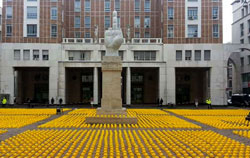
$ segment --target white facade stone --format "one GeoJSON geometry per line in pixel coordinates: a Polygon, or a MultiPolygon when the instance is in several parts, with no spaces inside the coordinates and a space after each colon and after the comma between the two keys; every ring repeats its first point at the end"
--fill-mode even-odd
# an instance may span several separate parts
{"type": "MultiPolygon", "coordinates": [[[[164,104],[176,102],[176,68],[208,68],[211,72],[210,94],[213,105],[226,105],[226,89],[227,85],[226,81],[227,69],[227,61],[235,46],[231,45],[215,44],[123,44],[120,49],[124,51],[122,66],[127,70],[126,104],[131,104],[131,68],[151,68],[149,67],[159,68],[159,93],[158,91],[159,98],[163,98],[164,104]],[[134,51],[137,51],[149,50],[156,51],[156,61],[138,61],[134,59],[134,51]],[[201,50],[201,61],[194,61],[194,50],[201,50]],[[185,61],[185,50],[192,50],[192,59],[189,61],[185,61]],[[204,50],[211,50],[211,59],[208,61],[204,61],[204,50]],[[176,50],[182,50],[182,61],[176,61],[176,50]]],[[[66,68],[71,68],[75,67],[82,68],[86,67],[93,68],[94,80],[94,104],[98,103],[98,70],[101,66],[101,51],[105,50],[105,46],[101,44],[31,44],[27,43],[23,44],[19,43],[3,43],[1,49],[2,60],[1,63],[1,72],[5,75],[1,75],[1,93],[5,93],[10,94],[11,98],[10,102],[13,103],[14,97],[14,67],[45,67],[49,68],[49,98],[55,98],[56,104],[61,97],[65,103],[66,96],[66,68]],[[91,52],[91,57],[89,61],[79,60],[69,60],[68,56],[68,52],[74,50],[80,50],[84,51],[87,50],[91,52]],[[21,53],[24,50],[30,50],[30,60],[25,60],[25,62],[21,56],[21,60],[14,60],[14,50],[20,50],[21,53]],[[32,55],[32,50],[39,50],[40,54],[40,60],[33,60],[32,55]],[[42,60],[42,50],[49,50],[49,61],[42,60]]]]}

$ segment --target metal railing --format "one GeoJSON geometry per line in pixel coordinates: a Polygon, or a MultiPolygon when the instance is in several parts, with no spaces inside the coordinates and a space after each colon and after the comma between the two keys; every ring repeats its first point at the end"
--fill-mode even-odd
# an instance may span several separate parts
{"type": "MultiPolygon", "coordinates": [[[[162,44],[162,39],[160,38],[133,38],[132,37],[131,42],[127,40],[124,37],[123,42],[123,44],[129,43],[134,44],[162,44]]],[[[92,38],[63,38],[63,43],[73,43],[78,44],[76,43],[89,44],[94,44],[95,42],[96,41],[92,38]]],[[[98,40],[98,44],[104,44],[104,38],[99,38],[98,40]]]]}

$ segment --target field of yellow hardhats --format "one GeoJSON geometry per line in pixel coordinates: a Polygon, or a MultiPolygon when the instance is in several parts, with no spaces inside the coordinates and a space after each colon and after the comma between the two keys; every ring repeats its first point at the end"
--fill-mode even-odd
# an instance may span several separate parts
{"type": "Polygon", "coordinates": [[[1,142],[0,145],[0,157],[23,157],[58,158],[63,157],[67,158],[100,157],[151,157],[157,158],[172,157],[188,157],[192,158],[199,157],[206,157],[210,158],[217,157],[221,158],[224,157],[234,157],[236,158],[241,157],[250,158],[250,146],[247,146],[236,141],[211,131],[201,130],[177,130],[173,131],[169,130],[102,130],[91,129],[87,130],[59,130],[47,129],[45,130],[30,130],[1,142]]]}
{"type": "Polygon", "coordinates": [[[7,132],[7,130],[0,130],[0,135],[3,133],[7,132]]]}
{"type": "Polygon", "coordinates": [[[250,140],[250,130],[234,130],[233,133],[243,137],[249,138],[249,142],[250,140]]]}
{"type": "Polygon", "coordinates": [[[250,110],[168,110],[166,111],[172,112],[176,114],[181,115],[187,118],[197,121],[201,123],[215,127],[219,129],[250,129],[250,126],[246,126],[248,125],[248,121],[245,120],[246,115],[250,112],[250,110]]]}
{"type": "Polygon", "coordinates": [[[88,127],[95,128],[200,128],[200,126],[194,124],[171,115],[161,110],[153,109],[129,109],[128,112],[128,116],[117,116],[113,115],[101,116],[96,115],[96,110],[92,109],[77,109],[59,118],[39,126],[39,127],[44,128],[72,128],[70,127],[77,128],[90,128],[88,127]],[[107,124],[95,124],[91,125],[85,123],[85,118],[90,116],[105,117],[137,117],[138,119],[138,124],[134,125],[129,125],[123,124],[125,125],[107,124]]]}
{"type": "MultiPolygon", "coordinates": [[[[25,158],[81,158],[104,157],[102,158],[115,157],[132,158],[136,157],[155,158],[232,158],[250,158],[250,146],[233,139],[228,136],[224,136],[213,131],[204,129],[197,125],[173,115],[172,113],[196,120],[202,123],[222,129],[234,128],[239,129],[239,126],[234,126],[229,123],[235,121],[245,127],[245,124],[239,121],[247,115],[250,110],[172,110],[144,109],[128,109],[128,116],[119,116],[111,115],[105,116],[97,115],[95,109],[75,109],[64,115],[59,116],[58,118],[41,125],[37,129],[29,130],[11,137],[0,142],[0,158],[18,158],[16,157],[25,158]],[[111,124],[85,124],[85,118],[89,116],[104,117],[138,117],[138,124],[131,125],[111,124]],[[211,119],[216,118],[215,123],[207,122],[207,118],[211,119]]],[[[12,125],[20,123],[23,124],[31,124],[37,122],[34,120],[44,116],[49,117],[57,112],[55,109],[29,109],[27,112],[26,109],[17,109],[13,111],[0,109],[0,128],[5,129],[8,124],[12,125]],[[1,116],[5,124],[5,128],[1,128],[1,116]]],[[[250,135],[249,130],[232,131],[232,135],[237,134],[248,139],[250,135]]],[[[0,130],[0,138],[6,131],[7,130],[0,130]]]]}
{"type": "MultiPolygon", "coordinates": [[[[18,128],[43,120],[48,118],[52,115],[56,114],[56,109],[16,109],[12,108],[14,109],[0,109],[0,128],[18,128]]],[[[66,111],[70,109],[65,109],[66,111]]]]}

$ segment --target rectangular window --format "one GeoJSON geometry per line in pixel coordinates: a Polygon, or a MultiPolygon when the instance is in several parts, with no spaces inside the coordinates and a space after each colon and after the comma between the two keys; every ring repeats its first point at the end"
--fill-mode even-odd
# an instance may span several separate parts
{"type": "Polygon", "coordinates": [[[144,9],[145,12],[150,12],[151,10],[151,5],[150,7],[151,3],[150,5],[150,0],[145,0],[144,9]]]}
{"type": "Polygon", "coordinates": [[[10,24],[6,24],[6,36],[12,36],[12,25],[10,24]]]}
{"type": "Polygon", "coordinates": [[[168,25],[168,31],[167,29],[168,33],[167,31],[167,37],[169,38],[173,38],[174,36],[174,26],[172,25],[168,25]]]}
{"type": "Polygon", "coordinates": [[[91,38],[91,36],[90,32],[85,32],[85,33],[84,37],[87,38],[91,38]]]}
{"type": "Polygon", "coordinates": [[[190,61],[192,57],[192,51],[190,50],[186,50],[185,53],[185,59],[186,61],[190,61]]]}
{"type": "Polygon", "coordinates": [[[23,53],[23,60],[30,60],[30,50],[24,50],[23,53]]]}
{"type": "Polygon", "coordinates": [[[212,10],[212,19],[217,20],[219,17],[219,8],[217,7],[213,7],[212,10]]]}
{"type": "Polygon", "coordinates": [[[176,50],[176,61],[182,61],[182,51],[180,50],[176,50]]]}
{"type": "Polygon", "coordinates": [[[150,33],[149,32],[145,32],[144,38],[145,37],[146,38],[150,38],[150,33]]]}
{"type": "Polygon", "coordinates": [[[6,18],[8,19],[12,19],[13,11],[12,6],[7,6],[6,9],[6,18]]]}
{"type": "Polygon", "coordinates": [[[241,16],[244,17],[244,9],[245,8],[241,9],[241,16]]]}
{"type": "Polygon", "coordinates": [[[115,0],[115,9],[116,11],[120,11],[120,0],[115,0]]]}
{"type": "Polygon", "coordinates": [[[75,0],[74,5],[74,11],[76,12],[80,12],[81,10],[81,1],[79,0],[75,0]]]}
{"type": "Polygon", "coordinates": [[[85,5],[85,12],[90,12],[91,8],[91,5],[90,0],[85,0],[84,7],[85,5]]]}
{"type": "Polygon", "coordinates": [[[250,66],[250,55],[248,55],[248,63],[250,66]]]}
{"type": "Polygon", "coordinates": [[[248,15],[248,5],[245,6],[245,11],[246,13],[244,14],[248,15]]]}
{"type": "Polygon", "coordinates": [[[135,32],[135,38],[140,38],[140,32],[135,32]]]}
{"type": "Polygon", "coordinates": [[[105,12],[110,12],[110,0],[105,0],[105,12]]]}
{"type": "Polygon", "coordinates": [[[168,18],[169,20],[173,20],[174,18],[174,8],[172,7],[168,7],[168,18]]]}
{"type": "Polygon", "coordinates": [[[110,16],[105,16],[105,29],[109,28],[110,26],[110,16]]]}
{"type": "Polygon", "coordinates": [[[48,52],[50,51],[46,50],[42,50],[42,56],[43,60],[49,60],[49,56],[48,52]]]}
{"type": "Polygon", "coordinates": [[[33,7],[29,6],[27,8],[27,19],[37,19],[37,7],[35,7],[31,6],[33,7]]]}
{"type": "Polygon", "coordinates": [[[156,60],[156,51],[134,51],[134,60],[138,60],[136,61],[141,60],[143,61],[144,60],[152,60],[150,61],[155,60],[156,60]]]}
{"type": "Polygon", "coordinates": [[[248,42],[250,45],[250,36],[248,36],[248,42]]]}
{"type": "Polygon", "coordinates": [[[211,59],[211,51],[209,50],[205,50],[204,53],[204,60],[206,61],[210,61],[211,59]]]}
{"type": "Polygon", "coordinates": [[[248,33],[250,33],[250,20],[248,20],[248,33]]]}
{"type": "Polygon", "coordinates": [[[57,20],[57,7],[51,7],[51,20],[57,20]]]}
{"type": "Polygon", "coordinates": [[[140,0],[135,0],[134,8],[136,12],[140,11],[140,0]]]}
{"type": "Polygon", "coordinates": [[[84,22],[85,22],[84,26],[85,24],[85,28],[90,28],[91,26],[91,20],[90,16],[85,16],[84,22]]]}
{"type": "Polygon", "coordinates": [[[74,35],[75,38],[81,38],[81,33],[79,32],[75,32],[74,35]]]}
{"type": "Polygon", "coordinates": [[[39,50],[33,50],[33,60],[39,60],[39,50]]]}
{"type": "Polygon", "coordinates": [[[244,23],[240,24],[240,33],[241,37],[244,36],[244,23]]]}
{"type": "Polygon", "coordinates": [[[244,64],[244,57],[242,57],[240,58],[241,62],[241,65],[243,68],[244,64]]]}
{"type": "Polygon", "coordinates": [[[244,44],[244,39],[241,39],[240,42],[240,44],[244,44]]]}
{"type": "Polygon", "coordinates": [[[37,25],[35,24],[28,24],[27,27],[27,37],[37,37],[37,25]]]}
{"type": "Polygon", "coordinates": [[[74,23],[74,27],[76,28],[80,28],[80,16],[75,16],[74,23]]]}
{"type": "Polygon", "coordinates": [[[144,28],[150,28],[150,17],[148,16],[147,15],[144,19],[144,28]]]}
{"type": "Polygon", "coordinates": [[[219,38],[219,28],[218,24],[213,24],[213,37],[215,38],[219,38]]]}
{"type": "Polygon", "coordinates": [[[20,50],[14,50],[14,60],[20,60],[21,58],[20,50]]]}
{"type": "Polygon", "coordinates": [[[57,25],[56,24],[52,24],[51,27],[51,37],[57,37],[57,25]]]}
{"type": "Polygon", "coordinates": [[[188,38],[194,38],[198,37],[198,25],[188,25],[188,38]]]}
{"type": "Polygon", "coordinates": [[[2,23],[2,15],[0,15],[0,26],[2,23]]]}
{"type": "Polygon", "coordinates": [[[195,61],[201,61],[201,50],[195,50],[195,61]]]}
{"type": "Polygon", "coordinates": [[[188,7],[188,19],[191,20],[197,20],[198,18],[198,7],[188,7]]]}
{"type": "Polygon", "coordinates": [[[133,27],[137,28],[140,28],[140,17],[139,16],[135,16],[135,23],[134,21],[135,26],[133,27]]]}

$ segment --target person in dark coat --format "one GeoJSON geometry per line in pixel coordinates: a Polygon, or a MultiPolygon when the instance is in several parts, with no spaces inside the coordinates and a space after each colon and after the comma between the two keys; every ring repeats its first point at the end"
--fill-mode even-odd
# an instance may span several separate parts
{"type": "Polygon", "coordinates": [[[61,97],[59,100],[59,103],[61,106],[63,101],[61,97]]]}
{"type": "Polygon", "coordinates": [[[161,97],[160,104],[161,108],[163,105],[163,99],[161,97]]]}
{"type": "Polygon", "coordinates": [[[54,103],[54,98],[52,97],[51,102],[52,106],[54,103]]]}

